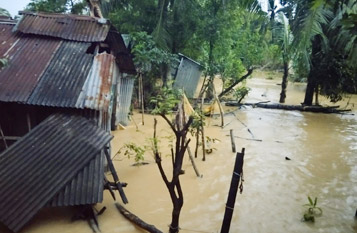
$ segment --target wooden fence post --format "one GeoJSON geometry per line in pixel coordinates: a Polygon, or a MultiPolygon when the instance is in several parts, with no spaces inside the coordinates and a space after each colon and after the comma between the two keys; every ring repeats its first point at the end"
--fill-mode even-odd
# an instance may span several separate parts
{"type": "Polygon", "coordinates": [[[229,192],[225,210],[225,213],[221,229],[221,233],[228,233],[230,228],[231,221],[233,213],[235,202],[236,197],[239,184],[240,179],[241,180],[243,172],[243,163],[245,148],[242,148],[242,152],[241,153],[237,152],[236,157],[234,169],[233,173],[229,192]]]}

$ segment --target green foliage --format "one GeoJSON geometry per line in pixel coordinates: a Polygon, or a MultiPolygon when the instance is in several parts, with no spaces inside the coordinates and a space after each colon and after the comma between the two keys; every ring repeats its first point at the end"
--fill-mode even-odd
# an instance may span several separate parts
{"type": "Polygon", "coordinates": [[[181,92],[176,90],[177,89],[168,88],[164,87],[155,97],[152,97],[150,102],[156,106],[152,112],[154,114],[158,114],[163,115],[172,113],[172,112],[179,102],[181,102],[182,94],[181,92]]]}
{"type": "Polygon", "coordinates": [[[11,17],[10,12],[9,14],[8,10],[5,9],[0,7],[0,16],[4,16],[11,17]]]}
{"type": "Polygon", "coordinates": [[[8,59],[6,58],[0,58],[0,70],[8,65],[8,59]]]}
{"type": "Polygon", "coordinates": [[[233,95],[236,99],[238,102],[239,103],[243,100],[246,95],[248,95],[248,94],[251,89],[245,86],[241,86],[234,90],[233,95]]]}
{"type": "Polygon", "coordinates": [[[308,208],[305,213],[304,212],[303,219],[304,221],[308,221],[315,222],[315,217],[320,216],[321,216],[323,212],[321,208],[317,206],[317,197],[315,197],[314,202],[310,196],[308,196],[308,201],[310,202],[304,205],[304,206],[308,207],[308,208]]]}
{"type": "Polygon", "coordinates": [[[130,159],[133,155],[136,163],[137,161],[137,163],[144,160],[144,158],[145,148],[143,148],[139,146],[134,143],[130,142],[132,143],[127,143],[122,147],[120,149],[117,153],[117,154],[124,153],[124,156],[126,156],[130,159]]]}
{"type": "Polygon", "coordinates": [[[84,10],[87,6],[87,4],[85,0],[31,0],[31,2],[27,5],[26,10],[40,12],[61,13],[63,13],[82,14],[84,10]]]}
{"type": "Polygon", "coordinates": [[[157,47],[157,46],[151,35],[149,35],[145,32],[138,32],[131,34],[131,42],[133,46],[131,50],[134,56],[134,62],[138,70],[143,73],[151,71],[153,66],[163,64],[169,64],[174,61],[177,60],[177,56],[170,53],[157,47]]]}

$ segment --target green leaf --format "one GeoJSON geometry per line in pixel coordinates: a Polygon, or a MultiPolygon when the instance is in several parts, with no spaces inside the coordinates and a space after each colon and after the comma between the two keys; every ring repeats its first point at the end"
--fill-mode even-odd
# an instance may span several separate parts
{"type": "Polygon", "coordinates": [[[308,196],[308,199],[311,206],[313,206],[313,202],[310,196],[308,196]]]}

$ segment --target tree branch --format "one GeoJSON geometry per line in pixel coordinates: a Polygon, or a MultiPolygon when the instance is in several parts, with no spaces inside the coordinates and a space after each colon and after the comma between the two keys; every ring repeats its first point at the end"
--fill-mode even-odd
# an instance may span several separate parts
{"type": "Polygon", "coordinates": [[[246,74],[237,80],[231,85],[227,88],[221,93],[219,94],[218,98],[220,98],[229,92],[239,83],[243,81],[251,75],[253,71],[253,68],[249,68],[247,74],[246,74]]]}

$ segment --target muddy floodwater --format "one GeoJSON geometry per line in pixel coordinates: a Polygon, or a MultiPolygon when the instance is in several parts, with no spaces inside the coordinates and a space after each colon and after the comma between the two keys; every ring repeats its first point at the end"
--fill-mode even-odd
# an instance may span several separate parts
{"type": "MultiPolygon", "coordinates": [[[[237,151],[245,148],[243,193],[237,195],[231,227],[231,232],[255,233],[285,233],[289,232],[300,233],[312,232],[345,233],[357,232],[357,221],[354,217],[357,207],[357,115],[357,97],[353,96],[337,104],[344,107],[352,108],[352,112],[345,114],[326,114],[264,109],[248,107],[225,109],[225,128],[219,127],[220,118],[207,119],[206,135],[221,140],[210,145],[214,152],[207,155],[206,161],[202,162],[202,153],[195,159],[201,178],[197,178],[187,155],[183,167],[185,174],[181,176],[184,195],[184,204],[181,214],[180,222],[181,232],[219,232],[221,226],[235,159],[235,155],[231,150],[231,144],[229,134],[230,129],[234,130],[237,151]],[[308,202],[307,196],[318,197],[318,206],[322,208],[324,214],[316,219],[315,223],[308,223],[300,221],[306,208],[302,206],[308,202]]],[[[142,166],[132,166],[134,159],[125,157],[122,153],[113,158],[121,181],[129,183],[125,189],[129,202],[126,208],[147,222],[154,225],[162,231],[167,232],[171,217],[171,202],[150,150],[146,150],[145,161],[149,164],[142,166]]],[[[68,209],[45,209],[22,231],[28,233],[88,233],[92,232],[85,221],[70,222],[72,212],[68,209]]],[[[137,131],[133,121],[126,129],[113,132],[113,156],[125,143],[134,142],[138,145],[149,145],[148,140],[153,134],[153,116],[145,115],[145,124],[141,125],[141,115],[135,112],[133,118],[138,126],[137,131]]],[[[104,202],[97,205],[97,210],[106,205],[107,209],[99,218],[100,227],[103,233],[135,233],[144,232],[123,218],[114,205],[114,201],[106,190],[104,202]]],[[[250,95],[243,101],[250,102],[269,101],[278,102],[280,89],[280,79],[269,80],[261,77],[257,73],[255,78],[248,80],[247,84],[251,89],[250,95]]],[[[158,137],[162,137],[160,145],[166,171],[171,169],[169,153],[170,141],[167,137],[171,133],[165,122],[158,117],[159,123],[158,137]]],[[[288,84],[287,104],[298,104],[303,101],[304,84],[288,84]]],[[[194,151],[194,139],[191,143],[191,150],[194,151]]],[[[327,100],[321,98],[321,102],[327,104],[327,100]]],[[[0,227],[0,232],[9,232],[0,227]]]]}

